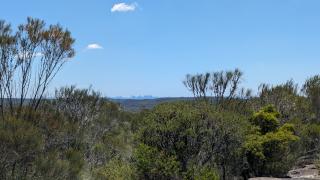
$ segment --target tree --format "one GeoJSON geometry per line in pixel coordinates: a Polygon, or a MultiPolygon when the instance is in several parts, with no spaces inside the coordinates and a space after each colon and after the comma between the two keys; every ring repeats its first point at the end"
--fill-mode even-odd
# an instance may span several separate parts
{"type": "Polygon", "coordinates": [[[320,120],[320,76],[318,75],[316,75],[306,80],[305,84],[303,86],[302,90],[307,97],[310,102],[312,106],[313,111],[315,114],[318,121],[320,120]]]}
{"type": "Polygon", "coordinates": [[[85,155],[88,165],[94,167],[100,164],[105,164],[112,158],[111,155],[118,154],[123,151],[127,151],[124,144],[128,143],[130,132],[122,132],[131,128],[122,121],[127,121],[120,116],[122,115],[117,105],[102,97],[100,93],[91,89],[79,89],[74,86],[64,87],[56,90],[55,99],[51,103],[51,104],[56,112],[64,116],[64,121],[71,125],[71,130],[66,133],[64,138],[60,140],[64,147],[77,149],[81,149],[85,155]],[[117,146],[121,146],[121,150],[117,150],[117,146]]]}
{"type": "Polygon", "coordinates": [[[252,125],[254,125],[260,128],[260,132],[263,134],[267,134],[265,133],[270,132],[277,130],[280,125],[278,118],[280,117],[280,113],[278,113],[273,106],[270,105],[265,107],[253,115],[253,116],[250,121],[251,121],[252,125]]]}
{"type": "Polygon", "coordinates": [[[1,150],[0,159],[1,166],[0,169],[0,179],[11,179],[26,178],[29,174],[31,170],[30,166],[35,160],[38,154],[40,153],[44,146],[44,140],[41,133],[40,129],[35,126],[31,123],[14,117],[7,116],[3,121],[0,121],[0,152],[1,150]]]}
{"type": "MultiPolygon", "coordinates": [[[[243,132],[245,125],[244,119],[240,116],[231,112],[215,111],[211,106],[204,102],[192,103],[184,102],[170,103],[160,105],[156,107],[143,119],[144,125],[140,130],[138,134],[139,142],[146,146],[151,148],[154,154],[149,156],[154,157],[162,153],[164,157],[158,158],[168,162],[168,158],[179,164],[177,178],[187,177],[193,180],[198,174],[193,170],[202,168],[215,169],[220,174],[222,179],[226,179],[238,173],[236,169],[238,166],[239,159],[237,154],[240,152],[244,136],[243,132]]],[[[136,161],[150,164],[155,161],[151,159],[137,159],[136,161]]],[[[157,172],[162,175],[166,173],[165,171],[160,171],[161,167],[157,167],[157,172]]],[[[149,174],[152,169],[143,169],[144,174],[149,174]]],[[[140,154],[147,154],[139,152],[141,150],[137,149],[140,154]]],[[[138,166],[138,171],[141,169],[138,166]]]]}
{"type": "Polygon", "coordinates": [[[176,156],[158,148],[150,146],[144,144],[140,144],[137,148],[134,155],[135,160],[135,164],[137,168],[139,179],[158,179],[162,180],[169,179],[179,179],[179,169],[180,164],[176,156]]]}
{"type": "Polygon", "coordinates": [[[267,106],[258,112],[254,114],[250,121],[251,121],[252,125],[249,129],[245,144],[244,145],[244,151],[251,169],[256,176],[276,176],[280,177],[285,175],[291,166],[293,162],[290,156],[290,144],[297,141],[299,139],[294,133],[294,125],[287,123],[281,126],[278,118],[281,115],[271,106],[267,106]]]}
{"type": "Polygon", "coordinates": [[[116,159],[112,159],[109,163],[102,167],[96,170],[95,174],[95,178],[103,180],[108,179],[127,180],[137,179],[136,178],[136,173],[134,167],[132,167],[132,165],[127,162],[114,158],[116,159]]]}
{"type": "Polygon", "coordinates": [[[187,89],[193,93],[194,97],[199,97],[197,98],[206,100],[207,97],[208,85],[210,78],[210,73],[204,73],[206,74],[201,74],[193,75],[187,74],[185,79],[183,82],[187,89]]]}
{"type": "Polygon", "coordinates": [[[309,152],[314,151],[317,153],[320,149],[320,125],[317,123],[310,123],[302,125],[301,132],[301,145],[303,146],[303,150],[306,152],[309,152]]]}
{"type": "Polygon", "coordinates": [[[241,83],[241,79],[243,74],[239,69],[235,69],[234,71],[227,71],[213,72],[211,76],[211,81],[210,88],[212,91],[218,102],[222,102],[226,99],[229,100],[235,97],[236,96],[239,85],[241,83]]]}
{"type": "MultiPolygon", "coordinates": [[[[271,86],[267,84],[261,84],[259,87],[259,93],[260,107],[263,106],[271,104],[277,109],[282,116],[282,120],[287,121],[293,118],[300,116],[301,113],[299,114],[300,111],[303,111],[302,107],[301,107],[303,99],[299,94],[298,89],[298,84],[297,84],[292,80],[290,80],[285,83],[279,85],[271,86]]],[[[281,122],[282,124],[286,122],[281,122]]]]}
{"type": "Polygon", "coordinates": [[[244,132],[248,125],[243,116],[239,114],[228,111],[215,111],[210,113],[205,123],[201,126],[201,130],[204,134],[202,138],[202,145],[200,149],[201,156],[197,158],[199,163],[203,166],[209,163],[213,163],[217,165],[218,170],[220,170],[221,178],[222,180],[228,179],[233,175],[238,175],[242,159],[240,155],[240,148],[244,141],[244,132]]]}
{"type": "Polygon", "coordinates": [[[150,113],[145,117],[143,121],[146,126],[141,129],[139,133],[139,138],[142,143],[149,146],[157,148],[159,151],[163,151],[165,154],[177,156],[177,160],[180,164],[180,168],[182,172],[186,172],[188,167],[188,163],[199,150],[201,146],[201,143],[199,139],[201,135],[199,131],[199,124],[198,122],[202,120],[201,112],[194,108],[189,104],[180,103],[165,104],[158,106],[150,113]]]}
{"type": "Polygon", "coordinates": [[[55,91],[55,99],[53,102],[54,107],[58,112],[67,116],[68,121],[72,121],[73,123],[77,123],[81,129],[86,127],[93,121],[98,118],[100,112],[103,106],[107,101],[103,98],[102,98],[100,93],[93,90],[91,88],[87,89],[79,89],[74,86],[68,87],[63,87],[55,91]]]}
{"type": "Polygon", "coordinates": [[[60,159],[63,155],[63,152],[55,153],[53,148],[56,147],[54,140],[59,139],[53,136],[63,132],[62,124],[53,113],[49,111],[39,111],[40,104],[50,83],[66,61],[74,56],[74,51],[73,47],[74,40],[68,30],[64,29],[59,25],[54,25],[46,26],[43,20],[28,18],[26,23],[18,26],[16,33],[12,30],[11,25],[4,21],[0,21],[0,111],[2,119],[0,123],[1,154],[0,157],[2,166],[0,172],[2,179],[31,179],[44,177],[45,173],[48,178],[57,179],[64,179],[71,174],[63,170],[71,167],[67,161],[60,159]],[[58,127],[62,130],[58,133],[57,131],[58,127]],[[46,163],[50,159],[51,163],[46,163]]]}
{"type": "Polygon", "coordinates": [[[19,25],[16,33],[12,33],[11,25],[3,21],[0,21],[0,87],[1,107],[2,117],[7,110],[11,115],[15,114],[19,116],[21,113],[23,106],[28,102],[30,109],[37,110],[49,84],[67,60],[73,57],[75,53],[73,47],[74,40],[68,30],[64,30],[60,25],[51,25],[46,28],[44,21],[38,19],[28,18],[26,24],[19,25]],[[31,99],[26,102],[27,97],[31,99]]]}
{"type": "Polygon", "coordinates": [[[225,100],[230,100],[239,96],[250,96],[250,91],[245,91],[244,89],[240,89],[239,85],[240,85],[242,78],[243,74],[238,68],[233,71],[222,71],[210,73],[199,74],[193,75],[187,74],[183,83],[189,91],[193,93],[194,97],[202,98],[206,99],[207,95],[210,91],[219,103],[225,100]]]}

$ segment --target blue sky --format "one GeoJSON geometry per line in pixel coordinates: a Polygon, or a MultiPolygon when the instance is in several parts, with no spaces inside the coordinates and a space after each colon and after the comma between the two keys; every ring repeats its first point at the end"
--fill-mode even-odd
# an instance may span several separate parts
{"type": "Polygon", "coordinates": [[[185,74],[230,69],[238,67],[245,73],[244,86],[256,90],[258,85],[263,82],[274,84],[283,82],[291,78],[301,84],[307,77],[320,73],[320,1],[316,0],[182,0],[138,0],[134,1],[96,0],[56,0],[52,1],[38,0],[1,0],[0,18],[10,22],[15,26],[26,21],[28,16],[44,19],[48,24],[59,23],[70,30],[76,39],[75,49],[77,53],[74,59],[67,64],[52,82],[51,89],[67,85],[76,85],[81,88],[92,87],[107,96],[124,96],[151,95],[160,97],[167,96],[190,96],[181,82],[184,78],[185,74]]]}

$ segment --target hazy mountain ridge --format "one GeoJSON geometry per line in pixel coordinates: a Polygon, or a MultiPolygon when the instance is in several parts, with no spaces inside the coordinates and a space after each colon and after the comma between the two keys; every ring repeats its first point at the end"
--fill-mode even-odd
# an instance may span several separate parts
{"type": "Polygon", "coordinates": [[[110,99],[136,99],[141,100],[152,99],[156,99],[160,97],[156,97],[151,95],[142,95],[144,96],[138,95],[140,96],[132,96],[128,97],[122,96],[111,97],[110,99]]]}
{"type": "Polygon", "coordinates": [[[144,109],[151,109],[157,105],[162,103],[178,101],[187,101],[195,99],[192,97],[162,97],[164,98],[142,99],[137,99],[131,98],[127,99],[117,98],[108,98],[109,100],[118,104],[124,109],[122,110],[133,112],[137,112],[144,109]]]}

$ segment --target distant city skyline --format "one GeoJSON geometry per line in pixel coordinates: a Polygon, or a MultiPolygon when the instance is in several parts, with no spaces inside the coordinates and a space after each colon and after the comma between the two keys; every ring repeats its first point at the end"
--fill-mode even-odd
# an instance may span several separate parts
{"type": "Polygon", "coordinates": [[[180,97],[193,96],[187,90],[182,83],[186,74],[191,74],[239,68],[244,72],[243,86],[256,92],[260,83],[277,84],[292,79],[301,85],[309,77],[316,74],[320,74],[320,1],[314,0],[240,0],[228,0],[224,1],[210,0],[197,1],[167,0],[156,1],[144,0],[117,1],[113,0],[94,0],[90,1],[60,0],[51,1],[33,0],[22,1],[11,0],[1,2],[0,18],[10,23],[16,28],[18,24],[25,23],[28,16],[42,19],[48,24],[54,24],[58,23],[69,29],[76,40],[75,44],[76,56],[69,62],[65,66],[52,82],[49,92],[53,92],[57,88],[68,85],[76,85],[80,88],[88,88],[91,84],[94,89],[101,92],[103,96],[112,97],[150,96],[155,97],[180,97]]]}
{"type": "Polygon", "coordinates": [[[155,99],[160,97],[155,97],[151,95],[140,95],[138,96],[118,96],[110,97],[108,98],[117,99],[155,99]]]}

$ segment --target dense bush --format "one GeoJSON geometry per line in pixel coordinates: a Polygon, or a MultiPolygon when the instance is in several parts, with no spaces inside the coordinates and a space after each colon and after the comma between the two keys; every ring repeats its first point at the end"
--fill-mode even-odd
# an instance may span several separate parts
{"type": "Polygon", "coordinates": [[[74,56],[73,39],[69,31],[64,29],[59,24],[46,27],[44,22],[38,19],[28,18],[27,22],[19,26],[14,34],[10,24],[0,20],[0,179],[53,179],[109,179],[113,180],[146,179],[185,179],[189,180],[247,179],[254,176],[284,176],[297,160],[299,156],[315,157],[320,151],[320,75],[307,79],[300,92],[297,85],[291,80],[283,84],[273,86],[262,84],[257,95],[253,96],[251,90],[240,87],[244,75],[239,69],[192,75],[187,75],[184,84],[195,97],[189,101],[183,101],[160,104],[152,109],[134,113],[123,111],[119,105],[111,102],[92,89],[79,89],[72,85],[56,90],[54,98],[50,99],[44,98],[48,86],[53,78],[67,60],[74,56]]]}
{"type": "Polygon", "coordinates": [[[253,115],[251,122],[253,126],[251,131],[248,135],[244,146],[245,154],[254,174],[258,176],[284,176],[292,165],[292,160],[290,156],[290,144],[300,139],[294,134],[294,125],[288,123],[281,126],[280,125],[278,118],[280,115],[273,106],[268,106],[253,115]]]}
{"type": "MultiPolygon", "coordinates": [[[[145,117],[143,121],[145,125],[138,133],[138,141],[143,143],[142,147],[147,147],[152,152],[153,150],[156,155],[150,156],[155,158],[159,155],[164,156],[158,160],[165,160],[175,166],[169,170],[178,169],[175,173],[171,172],[171,176],[178,178],[187,177],[193,179],[198,175],[191,172],[198,173],[193,170],[205,167],[211,169],[218,169],[223,180],[229,175],[240,172],[237,168],[240,159],[239,155],[242,142],[244,137],[243,133],[247,125],[244,119],[239,115],[221,111],[213,111],[206,103],[196,104],[185,102],[177,102],[179,103],[164,104],[158,106],[145,117]]],[[[155,159],[146,159],[140,160],[144,156],[139,156],[135,158],[137,162],[154,163],[155,159]]],[[[152,172],[152,169],[143,169],[143,176],[152,172]]],[[[149,154],[140,152],[145,149],[140,147],[136,150],[141,154],[149,154]]],[[[137,170],[140,170],[139,165],[137,170]]]]}

